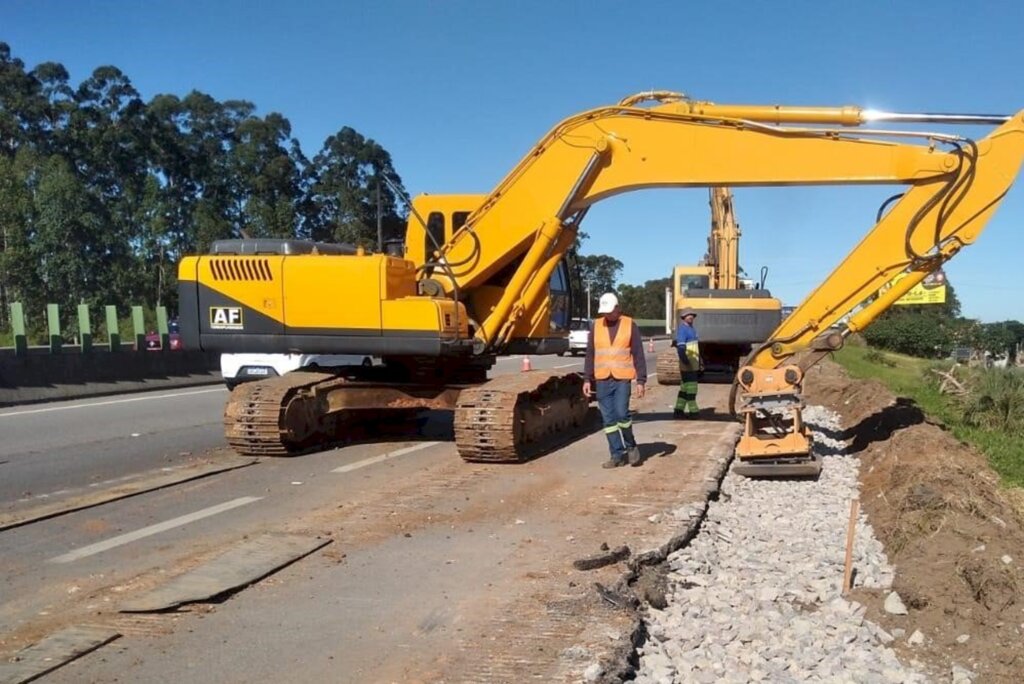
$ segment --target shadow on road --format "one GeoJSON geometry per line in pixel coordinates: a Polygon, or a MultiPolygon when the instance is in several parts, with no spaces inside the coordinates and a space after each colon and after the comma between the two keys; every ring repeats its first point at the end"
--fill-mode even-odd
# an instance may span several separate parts
{"type": "Polygon", "coordinates": [[[640,443],[638,445],[641,457],[638,466],[644,464],[648,459],[658,457],[666,457],[671,455],[677,451],[677,445],[661,441],[656,442],[640,443]]]}

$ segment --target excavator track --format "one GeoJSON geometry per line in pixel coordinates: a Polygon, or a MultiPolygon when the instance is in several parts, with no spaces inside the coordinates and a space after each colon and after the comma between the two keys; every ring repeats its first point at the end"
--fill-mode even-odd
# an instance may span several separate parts
{"type": "Polygon", "coordinates": [[[315,394],[310,391],[312,387],[335,377],[329,373],[292,372],[280,377],[240,384],[232,391],[224,410],[225,435],[230,447],[243,456],[291,456],[328,447],[334,440],[333,419],[317,410],[315,394]]]}
{"type": "Polygon", "coordinates": [[[480,386],[462,390],[453,416],[457,451],[462,459],[472,462],[518,462],[530,459],[567,442],[585,431],[590,402],[582,393],[583,379],[577,374],[555,375],[545,371],[533,371],[496,377],[480,386]]]}
{"type": "Polygon", "coordinates": [[[678,353],[675,347],[670,347],[658,354],[656,364],[657,378],[659,385],[679,385],[681,381],[680,363],[678,353]]]}

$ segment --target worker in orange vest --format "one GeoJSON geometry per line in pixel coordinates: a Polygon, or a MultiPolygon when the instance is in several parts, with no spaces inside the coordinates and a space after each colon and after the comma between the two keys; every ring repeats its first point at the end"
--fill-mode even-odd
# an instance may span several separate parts
{"type": "Polygon", "coordinates": [[[584,369],[584,393],[588,398],[595,391],[603,420],[604,430],[609,443],[610,459],[602,465],[605,469],[625,465],[627,460],[635,467],[642,459],[633,433],[629,405],[633,381],[636,380],[637,398],[645,396],[647,373],[646,362],[639,328],[632,318],[622,315],[616,295],[608,292],[600,297],[598,311],[600,318],[592,324],[588,340],[584,369]]]}

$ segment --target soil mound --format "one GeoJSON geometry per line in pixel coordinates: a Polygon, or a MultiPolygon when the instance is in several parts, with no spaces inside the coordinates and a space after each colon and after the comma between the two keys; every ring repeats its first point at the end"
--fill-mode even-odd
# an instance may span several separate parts
{"type": "Polygon", "coordinates": [[[805,384],[807,402],[826,406],[844,417],[842,438],[848,441],[850,452],[861,459],[861,504],[897,573],[894,586],[909,610],[908,616],[890,615],[883,610],[885,593],[858,590],[850,597],[868,606],[868,616],[896,637],[893,645],[902,657],[926,663],[935,675],[947,680],[954,664],[977,672],[983,682],[1019,682],[1024,680],[1024,652],[1021,648],[1024,617],[1024,521],[1015,502],[1020,494],[1003,488],[984,457],[927,419],[912,401],[894,396],[882,383],[850,379],[836,363],[827,360],[811,371],[805,384]],[[925,636],[924,644],[912,645],[907,640],[918,630],[925,636]]]}

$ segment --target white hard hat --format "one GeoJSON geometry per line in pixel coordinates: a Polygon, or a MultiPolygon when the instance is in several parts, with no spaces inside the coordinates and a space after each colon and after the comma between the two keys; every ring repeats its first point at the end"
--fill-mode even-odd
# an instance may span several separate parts
{"type": "Polygon", "coordinates": [[[609,313],[615,309],[619,304],[617,296],[613,293],[605,293],[599,298],[598,314],[604,314],[609,313]]]}

